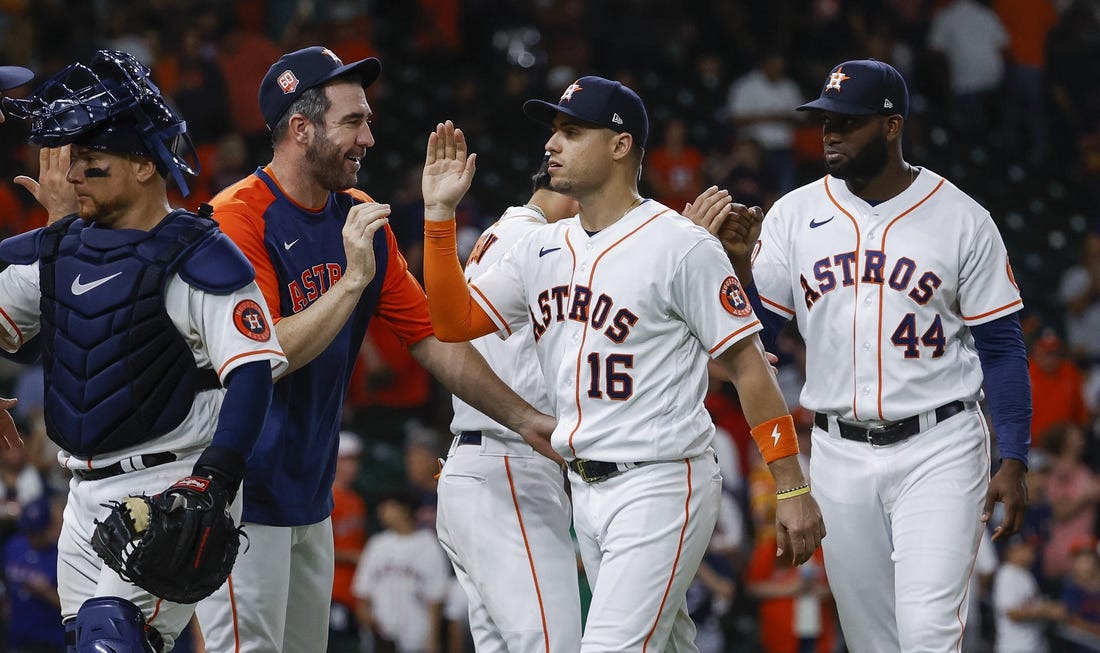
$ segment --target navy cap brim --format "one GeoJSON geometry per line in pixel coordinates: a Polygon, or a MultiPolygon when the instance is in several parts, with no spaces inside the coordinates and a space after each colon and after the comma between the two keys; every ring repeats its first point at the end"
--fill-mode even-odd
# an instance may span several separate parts
{"type": "Polygon", "coordinates": [[[7,90],[21,86],[26,84],[34,78],[34,73],[28,69],[16,66],[0,66],[0,90],[7,90]]]}
{"type": "Polygon", "coordinates": [[[381,63],[379,59],[370,57],[335,69],[329,74],[320,80],[315,86],[318,86],[343,75],[351,73],[355,73],[359,75],[362,81],[363,88],[367,88],[376,81],[380,74],[381,68],[381,63]]]}
{"type": "Polygon", "coordinates": [[[530,118],[541,123],[552,126],[556,115],[559,113],[569,116],[586,124],[593,125],[603,128],[611,129],[602,125],[598,125],[572,111],[567,108],[545,101],[536,99],[526,100],[523,106],[524,113],[530,118]]]}
{"type": "Polygon", "coordinates": [[[796,110],[801,111],[827,111],[847,115],[870,115],[879,113],[879,112],[859,104],[851,103],[832,98],[819,98],[815,100],[799,106],[796,110]]]}

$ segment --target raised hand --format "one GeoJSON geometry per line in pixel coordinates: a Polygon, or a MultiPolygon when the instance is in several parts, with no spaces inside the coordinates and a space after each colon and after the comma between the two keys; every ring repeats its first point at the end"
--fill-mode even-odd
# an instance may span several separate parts
{"type": "Polygon", "coordinates": [[[24,175],[16,176],[13,181],[28,190],[34,197],[48,212],[48,225],[61,218],[80,211],[74,187],[66,178],[71,164],[71,144],[55,148],[42,147],[39,153],[39,181],[24,175]]]}
{"type": "Polygon", "coordinates": [[[476,153],[467,154],[467,145],[463,132],[455,127],[451,120],[437,125],[436,130],[429,135],[422,179],[422,192],[425,209],[425,219],[432,221],[446,221],[451,219],[458,204],[471,185],[476,167],[476,153]]]}
{"type": "Polygon", "coordinates": [[[353,205],[349,211],[342,232],[347,265],[343,278],[361,288],[366,286],[374,278],[376,271],[376,263],[373,245],[373,240],[376,232],[388,224],[391,208],[389,204],[365,202],[353,205]]]}

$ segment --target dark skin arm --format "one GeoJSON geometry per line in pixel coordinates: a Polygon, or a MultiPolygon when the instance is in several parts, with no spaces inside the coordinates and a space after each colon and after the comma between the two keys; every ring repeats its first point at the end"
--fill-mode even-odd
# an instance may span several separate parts
{"type": "Polygon", "coordinates": [[[1002,460],[999,470],[991,479],[981,517],[982,523],[987,523],[992,517],[993,506],[997,501],[1004,505],[1004,518],[1001,524],[995,527],[992,537],[993,542],[1017,533],[1021,529],[1028,500],[1026,480],[1026,467],[1022,461],[1007,458],[1002,460]]]}

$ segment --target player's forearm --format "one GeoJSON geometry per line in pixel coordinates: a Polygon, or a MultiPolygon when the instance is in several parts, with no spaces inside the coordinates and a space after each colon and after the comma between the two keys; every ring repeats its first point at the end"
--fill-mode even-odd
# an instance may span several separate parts
{"type": "Polygon", "coordinates": [[[454,218],[444,222],[425,220],[424,257],[425,290],[427,294],[433,329],[438,338],[446,342],[463,342],[491,333],[496,329],[489,317],[473,300],[458,259],[454,218]]]}
{"type": "Polygon", "coordinates": [[[527,423],[539,413],[502,381],[492,370],[481,355],[469,343],[444,343],[433,337],[429,337],[410,347],[410,354],[450,392],[490,418],[516,432],[521,432],[527,423]]]}
{"type": "Polygon", "coordinates": [[[278,340],[288,360],[284,375],[305,366],[327,348],[349,319],[360,299],[365,286],[344,277],[334,284],[312,304],[302,311],[282,318],[275,326],[278,340]]]}
{"type": "Polygon", "coordinates": [[[753,336],[734,345],[719,357],[736,388],[747,421],[753,428],[753,433],[779,489],[783,490],[802,485],[805,481],[796,455],[798,451],[789,412],[773,373],[764,356],[763,350],[758,338],[753,336]],[[776,459],[769,455],[768,449],[781,452],[776,459]],[[758,438],[757,428],[770,432],[758,438]]]}
{"type": "Polygon", "coordinates": [[[985,389],[1000,453],[1003,458],[1017,459],[1027,465],[1032,411],[1030,381],[1026,348],[1017,314],[1012,314],[971,328],[983,372],[985,389]]]}

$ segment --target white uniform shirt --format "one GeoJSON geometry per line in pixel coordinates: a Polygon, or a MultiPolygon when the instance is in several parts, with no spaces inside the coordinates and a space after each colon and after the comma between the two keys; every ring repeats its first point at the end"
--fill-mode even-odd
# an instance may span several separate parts
{"type": "Polygon", "coordinates": [[[499,327],[510,332],[526,323],[534,323],[532,335],[558,423],[551,443],[563,457],[625,462],[683,459],[701,454],[711,442],[715,430],[703,404],[707,378],[707,355],[715,356],[761,328],[746,300],[719,241],[702,229],[656,201],[646,201],[609,227],[589,237],[577,217],[560,221],[527,234],[496,264],[471,284],[474,297],[499,327]]]}
{"type": "MultiPolygon", "coordinates": [[[[533,348],[532,325],[529,323],[517,326],[513,334],[501,342],[499,338],[505,334],[483,336],[471,342],[500,378],[512,389],[540,412],[549,413],[553,410],[545,388],[541,369],[533,348]]],[[[465,269],[467,281],[474,280],[494,263],[502,258],[523,235],[547,224],[542,215],[526,206],[508,208],[500,219],[481,235],[470,256],[465,269]]],[[[522,437],[508,430],[455,396],[453,400],[454,416],[451,425],[452,432],[471,431],[490,431],[503,439],[521,442],[522,437]]]]}
{"type": "Polygon", "coordinates": [[[796,319],[807,345],[807,374],[800,402],[809,409],[861,420],[904,419],[955,400],[978,401],[983,377],[969,328],[1018,311],[1023,306],[1001,237],[988,212],[947,180],[924,168],[910,187],[892,199],[873,206],[849,192],[844,182],[829,176],[798,189],[778,200],[765,218],[753,262],[754,279],[764,305],[784,317],[796,319]]]}
{"type": "Polygon", "coordinates": [[[757,141],[765,150],[788,149],[794,141],[794,121],[797,116],[793,108],[803,102],[803,96],[798,86],[793,80],[786,78],[771,80],[762,71],[754,70],[734,82],[730,89],[728,100],[728,113],[731,118],[737,118],[762,114],[789,114],[790,120],[764,121],[744,126],[738,129],[740,135],[757,141]]]}
{"type": "MultiPolygon", "coordinates": [[[[261,360],[268,361],[277,376],[288,363],[276,338],[270,314],[257,285],[253,282],[229,295],[214,295],[192,287],[177,274],[168,281],[165,293],[165,307],[172,321],[192,350],[199,369],[212,368],[223,383],[230,372],[243,364],[261,360]],[[262,309],[267,328],[267,340],[245,335],[244,325],[238,326],[241,316],[235,316],[235,308],[255,306],[262,309]]],[[[213,436],[225,390],[198,392],[190,412],[179,426],[157,439],[140,443],[107,456],[96,456],[93,465],[86,459],[74,457],[63,451],[57,456],[62,465],[72,470],[104,466],[136,454],[183,450],[205,447],[213,436]]],[[[37,262],[30,265],[13,265],[0,272],[0,346],[10,353],[38,334],[40,329],[40,307],[39,266],[37,262]]]]}
{"type": "Polygon", "coordinates": [[[352,592],[356,597],[369,599],[381,635],[395,643],[400,653],[422,651],[426,649],[429,626],[428,605],[434,603],[442,604],[448,593],[449,563],[433,532],[428,530],[418,530],[405,536],[392,531],[385,531],[371,537],[360,558],[352,584],[352,592]]]}

